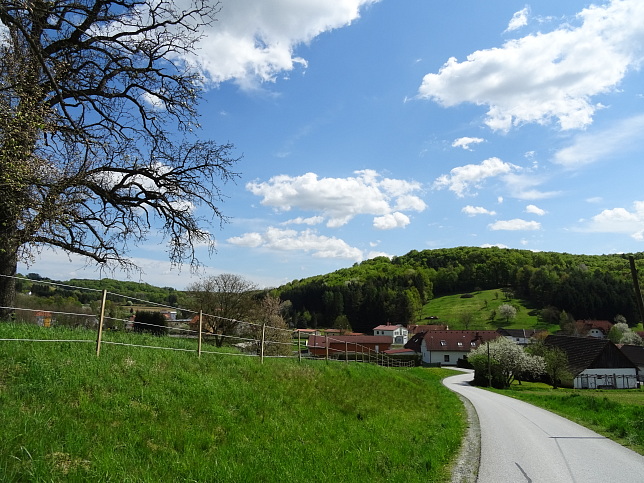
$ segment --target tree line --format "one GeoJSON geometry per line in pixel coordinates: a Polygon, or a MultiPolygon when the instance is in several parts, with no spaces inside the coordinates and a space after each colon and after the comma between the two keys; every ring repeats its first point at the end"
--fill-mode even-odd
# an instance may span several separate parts
{"type": "MultiPolygon", "coordinates": [[[[554,252],[534,252],[526,250],[496,248],[458,247],[420,251],[414,250],[405,255],[391,259],[380,257],[328,274],[291,282],[275,290],[283,300],[291,302],[293,323],[300,327],[332,327],[347,321],[353,330],[363,332],[383,323],[398,323],[407,324],[417,322],[422,306],[436,296],[499,288],[532,303],[557,319],[549,322],[558,324],[562,311],[576,319],[591,319],[612,320],[621,313],[632,326],[640,320],[627,255],[577,255],[554,252]]],[[[641,268],[644,264],[644,253],[632,255],[641,268]]]]}

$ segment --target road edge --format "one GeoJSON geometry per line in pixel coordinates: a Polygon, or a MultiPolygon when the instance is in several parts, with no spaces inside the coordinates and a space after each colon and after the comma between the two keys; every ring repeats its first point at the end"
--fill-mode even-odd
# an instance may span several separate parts
{"type": "Polygon", "coordinates": [[[481,432],[479,419],[476,410],[471,402],[465,397],[457,393],[457,395],[463,403],[467,413],[467,417],[468,427],[460,449],[456,463],[452,470],[452,474],[451,483],[473,483],[477,482],[481,455],[481,432]]]}

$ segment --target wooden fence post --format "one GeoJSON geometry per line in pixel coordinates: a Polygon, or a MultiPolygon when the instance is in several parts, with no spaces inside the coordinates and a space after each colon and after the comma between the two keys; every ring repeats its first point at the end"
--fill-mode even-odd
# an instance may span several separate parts
{"type": "Polygon", "coordinates": [[[298,329],[298,360],[300,363],[302,359],[301,352],[301,333],[298,329]]]}
{"type": "Polygon", "coordinates": [[[102,337],[102,333],[104,318],[104,314],[106,302],[106,297],[107,291],[104,289],[102,293],[102,297],[100,311],[97,339],[96,350],[96,356],[99,357],[100,355],[101,343],[102,337]]]}
{"type": "Polygon", "coordinates": [[[349,360],[348,359],[348,343],[349,342],[345,341],[345,360],[348,365],[349,360]]]}
{"type": "Polygon", "coordinates": [[[260,354],[260,358],[262,365],[264,361],[264,349],[265,335],[265,331],[266,325],[264,322],[262,325],[261,339],[260,354]]]}
{"type": "Polygon", "coordinates": [[[199,315],[199,324],[198,345],[198,355],[199,359],[201,357],[202,349],[202,336],[203,318],[203,314],[202,310],[200,310],[199,315]]]}
{"type": "Polygon", "coordinates": [[[325,341],[326,356],[325,358],[327,362],[329,359],[329,344],[328,337],[329,336],[325,335],[325,341]]]}

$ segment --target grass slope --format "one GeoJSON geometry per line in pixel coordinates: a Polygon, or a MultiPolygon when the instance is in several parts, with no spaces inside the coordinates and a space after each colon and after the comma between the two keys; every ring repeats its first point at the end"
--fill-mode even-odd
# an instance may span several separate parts
{"type": "MultiPolygon", "coordinates": [[[[91,342],[24,342],[0,340],[0,473],[5,481],[265,481],[448,481],[449,466],[458,451],[465,424],[464,408],[456,396],[441,385],[439,380],[451,371],[421,369],[391,370],[367,364],[269,359],[262,366],[257,358],[212,354],[197,355],[193,353],[111,345],[104,345],[99,359],[94,355],[93,332],[56,328],[49,329],[0,323],[0,338],[87,340],[91,342]]],[[[105,338],[123,342],[190,348],[194,342],[132,334],[105,334],[105,338]]]]}
{"type": "Polygon", "coordinates": [[[425,305],[422,310],[420,323],[427,324],[435,323],[448,325],[452,329],[465,329],[463,321],[463,314],[471,314],[469,329],[474,330],[495,330],[500,327],[511,328],[534,328],[548,330],[552,327],[540,323],[534,308],[529,302],[517,298],[506,299],[504,294],[499,290],[487,290],[483,291],[471,292],[472,298],[462,298],[463,294],[459,294],[437,297],[425,305]],[[509,304],[517,308],[516,317],[508,322],[499,315],[499,307],[503,304],[509,304]],[[438,317],[438,320],[428,320],[430,316],[438,317]],[[491,317],[493,311],[497,314],[495,318],[491,317]]]}

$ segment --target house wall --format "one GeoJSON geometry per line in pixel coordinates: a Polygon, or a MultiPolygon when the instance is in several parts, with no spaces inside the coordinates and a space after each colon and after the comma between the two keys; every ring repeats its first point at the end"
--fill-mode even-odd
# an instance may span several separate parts
{"type": "Polygon", "coordinates": [[[635,368],[617,368],[613,369],[589,369],[585,370],[576,376],[574,380],[574,389],[594,389],[604,387],[610,387],[618,389],[632,389],[637,387],[637,376],[635,368]]]}
{"type": "Polygon", "coordinates": [[[434,364],[439,363],[446,366],[456,366],[459,359],[461,359],[469,353],[462,351],[439,351],[441,350],[427,351],[423,346],[422,357],[422,361],[426,363],[434,364]],[[450,356],[448,361],[445,360],[445,356],[450,356]]]}

